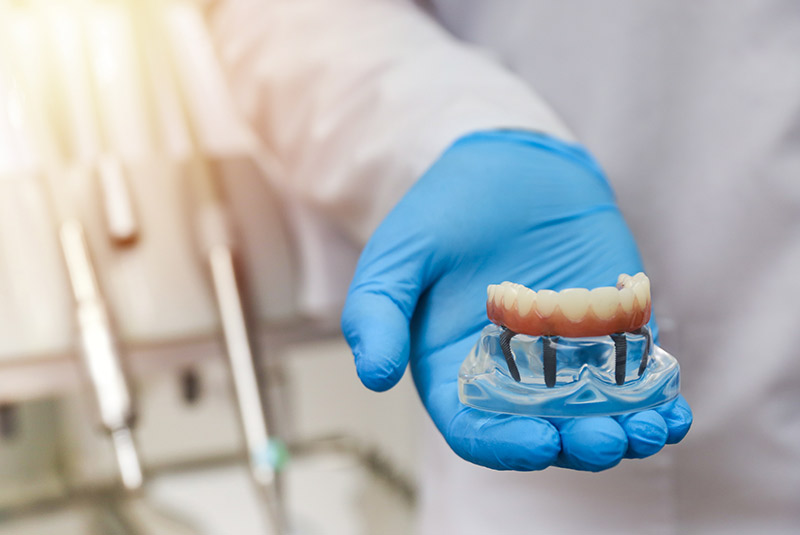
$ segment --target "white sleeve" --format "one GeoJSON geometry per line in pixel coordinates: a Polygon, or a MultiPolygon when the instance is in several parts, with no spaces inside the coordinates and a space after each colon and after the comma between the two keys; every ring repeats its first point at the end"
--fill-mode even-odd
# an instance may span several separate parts
{"type": "Polygon", "coordinates": [[[225,0],[212,10],[211,28],[236,101],[265,144],[280,158],[283,176],[276,178],[284,194],[304,203],[345,231],[351,238],[363,244],[390,209],[442,151],[457,138],[472,131],[504,127],[538,130],[570,140],[569,131],[533,90],[479,50],[459,42],[410,2],[399,0],[225,0]]]}

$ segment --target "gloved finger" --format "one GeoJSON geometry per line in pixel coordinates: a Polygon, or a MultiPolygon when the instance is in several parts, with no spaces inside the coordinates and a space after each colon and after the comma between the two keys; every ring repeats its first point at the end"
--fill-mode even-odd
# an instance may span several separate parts
{"type": "Polygon", "coordinates": [[[474,343],[474,336],[467,336],[460,340],[454,340],[453,344],[432,352],[423,358],[412,359],[411,367],[420,397],[433,421],[453,451],[469,462],[497,470],[509,470],[528,471],[545,469],[556,461],[561,446],[558,432],[551,423],[543,419],[509,415],[482,411],[462,405],[458,397],[458,369],[462,360],[474,343]]]}
{"type": "Polygon", "coordinates": [[[403,375],[408,362],[409,352],[408,320],[389,295],[367,291],[354,293],[349,297],[342,316],[342,329],[353,353],[358,376],[366,387],[376,391],[384,391],[395,385],[403,375]]]}
{"type": "Polygon", "coordinates": [[[426,285],[426,264],[431,248],[425,239],[415,237],[412,232],[401,233],[395,228],[397,219],[389,217],[374,234],[362,253],[342,314],[341,326],[344,335],[353,352],[358,375],[366,387],[378,391],[383,391],[395,385],[402,376],[409,360],[409,322],[421,293],[426,285]]]}
{"type": "Polygon", "coordinates": [[[448,443],[455,453],[467,461],[496,470],[508,470],[525,471],[542,470],[552,465],[557,459],[560,449],[559,433],[553,425],[544,419],[489,413],[462,406],[453,417],[444,435],[448,443]]]}
{"type": "Polygon", "coordinates": [[[561,442],[561,451],[556,465],[561,467],[585,471],[597,472],[613,467],[621,461],[628,448],[628,441],[626,433],[617,421],[610,417],[588,417],[586,418],[564,419],[551,420],[560,432],[561,442]]]}
{"type": "Polygon", "coordinates": [[[667,424],[661,415],[652,409],[640,412],[624,415],[615,418],[622,427],[628,437],[628,447],[625,458],[645,458],[655,454],[663,448],[666,442],[668,434],[667,424]]]}
{"type": "Polygon", "coordinates": [[[674,444],[680,442],[687,434],[693,422],[693,415],[690,406],[683,396],[679,395],[675,400],[654,409],[665,421],[668,429],[667,444],[674,444]]]}

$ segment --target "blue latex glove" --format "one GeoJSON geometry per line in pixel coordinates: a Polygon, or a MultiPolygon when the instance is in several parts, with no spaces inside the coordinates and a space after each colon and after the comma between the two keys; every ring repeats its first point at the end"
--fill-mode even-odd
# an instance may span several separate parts
{"type": "Polygon", "coordinates": [[[435,424],[453,450],[468,461],[494,469],[535,470],[554,465],[593,472],[614,466],[624,457],[646,457],[683,438],[693,419],[688,405],[682,398],[659,408],[617,418],[603,417],[550,420],[485,412],[461,405],[457,391],[458,368],[488,322],[485,307],[487,285],[509,279],[535,289],[615,285],[618,274],[643,271],[636,244],[616,205],[613,193],[594,160],[582,149],[542,135],[512,131],[496,131],[469,135],[452,145],[403,198],[375,232],[363,252],[343,311],[342,328],[354,354],[358,374],[365,386],[380,392],[395,385],[409,362],[420,397],[435,424]]]}

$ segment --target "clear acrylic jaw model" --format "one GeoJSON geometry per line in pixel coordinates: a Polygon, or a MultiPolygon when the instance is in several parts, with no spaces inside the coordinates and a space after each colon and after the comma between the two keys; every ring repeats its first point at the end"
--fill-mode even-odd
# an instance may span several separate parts
{"type": "MultiPolygon", "coordinates": [[[[619,315],[602,319],[607,327],[613,321],[627,321],[624,328],[608,334],[597,334],[606,327],[597,327],[601,322],[592,311],[593,304],[599,310],[615,297],[607,291],[596,300],[587,299],[586,314],[566,327],[551,328],[543,318],[534,305],[529,307],[524,301],[526,289],[518,285],[507,285],[504,289],[513,288],[503,295],[503,286],[498,286],[499,299],[491,288],[487,307],[493,323],[483,329],[479,340],[462,365],[459,372],[459,396],[462,403],[482,410],[542,417],[570,417],[611,415],[647,409],[672,400],[678,395],[680,386],[679,366],[677,360],[659,347],[651,343],[651,333],[645,324],[649,317],[649,282],[642,273],[639,279],[647,282],[646,302],[643,291],[640,308],[618,306],[619,315]],[[590,336],[575,336],[575,329],[584,319],[590,336]],[[553,330],[562,330],[571,329],[572,336],[552,335],[553,330]],[[516,328],[512,331],[506,324],[505,318],[511,318],[516,328]],[[523,328],[534,334],[524,334],[523,328]],[[550,330],[547,335],[540,330],[550,330]]],[[[573,304],[566,301],[559,306],[570,313],[573,304]]],[[[626,284],[631,285],[635,279],[628,278],[626,284]]]]}
{"type": "Polygon", "coordinates": [[[495,325],[488,325],[483,331],[478,342],[462,365],[459,374],[459,395],[462,403],[482,410],[545,417],[566,417],[611,415],[647,409],[674,399],[679,394],[679,367],[676,359],[658,346],[650,345],[650,353],[644,361],[649,336],[627,333],[627,355],[624,366],[624,384],[617,384],[615,343],[610,336],[579,338],[557,338],[549,342],[556,351],[555,385],[551,387],[546,386],[544,368],[544,337],[519,335],[510,340],[520,378],[519,382],[512,377],[501,348],[500,339],[503,329],[495,325]],[[643,372],[638,374],[644,360],[643,372]]]}

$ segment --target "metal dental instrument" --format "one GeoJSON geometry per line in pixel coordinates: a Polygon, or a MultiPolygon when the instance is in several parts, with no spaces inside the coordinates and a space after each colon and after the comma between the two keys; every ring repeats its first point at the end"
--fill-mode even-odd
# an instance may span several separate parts
{"type": "MultiPolygon", "coordinates": [[[[96,131],[100,152],[96,157],[94,167],[98,179],[108,236],[116,244],[120,246],[132,245],[138,238],[139,228],[133,202],[127,181],[125,165],[119,155],[114,153],[110,125],[114,120],[103,113],[101,102],[109,92],[111,101],[118,99],[119,94],[126,84],[120,84],[117,79],[122,70],[118,63],[125,55],[121,46],[124,36],[115,35],[104,28],[99,32],[92,32],[97,24],[92,25],[90,20],[85,20],[80,35],[80,45],[87,64],[88,78],[86,86],[89,97],[89,114],[96,131]],[[96,41],[90,40],[90,34],[96,41]]],[[[84,19],[88,18],[88,8],[81,2],[82,12],[84,19]]],[[[116,108],[124,104],[117,101],[116,108]]]]}
{"type": "Polygon", "coordinates": [[[95,392],[103,424],[109,432],[113,443],[123,484],[127,489],[135,490],[141,487],[143,478],[140,462],[131,431],[131,425],[133,420],[132,399],[123,369],[120,349],[92,264],[82,225],[76,218],[62,219],[59,231],[77,311],[82,356],[95,392]]]}
{"type": "MultiPolygon", "coordinates": [[[[0,44],[0,57],[11,72],[20,73],[16,78],[29,97],[24,112],[30,120],[30,129],[40,150],[45,183],[44,190],[50,192],[50,199],[56,218],[61,247],[74,300],[82,361],[88,373],[103,424],[112,439],[122,483],[127,490],[138,490],[143,482],[142,470],[131,429],[134,414],[132,397],[124,370],[122,356],[105,298],[99,285],[83,226],[74,212],[66,182],[70,180],[65,159],[53,136],[53,121],[44,114],[49,100],[39,88],[45,85],[33,83],[30,69],[43,66],[14,64],[7,41],[0,44]]],[[[0,25],[10,17],[0,5],[0,25]]],[[[0,28],[0,40],[9,35],[9,28],[0,28]]],[[[38,50],[40,60],[48,57],[44,51],[38,50]]],[[[47,75],[39,71],[40,81],[47,75]]],[[[46,58],[53,61],[57,58],[46,58]]]]}
{"type": "Polygon", "coordinates": [[[255,337],[249,330],[247,313],[242,298],[235,259],[235,240],[230,228],[220,184],[213,165],[204,154],[202,144],[192,116],[185,87],[182,83],[168,38],[164,4],[153,2],[147,4],[149,18],[147,27],[140,19],[138,26],[139,43],[143,50],[147,50],[154,77],[158,77],[165,90],[178,105],[178,119],[187,137],[191,153],[186,164],[193,199],[194,219],[198,249],[208,267],[221,323],[223,336],[232,373],[234,388],[246,443],[252,477],[262,492],[269,518],[276,533],[285,533],[284,513],[279,493],[277,472],[285,457],[280,442],[270,437],[267,412],[261,394],[264,386],[257,372],[255,337]]]}

